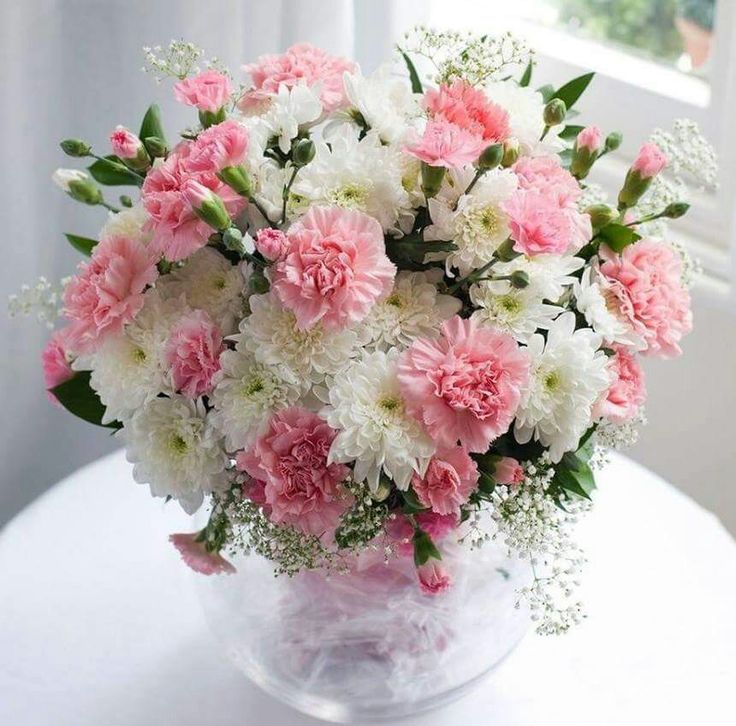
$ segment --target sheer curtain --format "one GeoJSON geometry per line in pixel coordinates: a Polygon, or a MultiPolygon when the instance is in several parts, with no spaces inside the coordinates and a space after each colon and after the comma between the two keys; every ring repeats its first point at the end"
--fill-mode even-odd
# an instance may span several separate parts
{"type": "MultiPolygon", "coordinates": [[[[2,262],[0,276],[3,297],[43,274],[52,280],[70,274],[80,257],[64,242],[63,231],[94,237],[105,218],[102,208],[85,208],[68,199],[50,183],[50,174],[57,166],[75,166],[58,148],[57,141],[68,136],[87,139],[98,149],[106,148],[106,135],[118,122],[135,129],[147,105],[154,100],[161,105],[166,125],[173,132],[191,122],[191,115],[172,100],[169,85],[158,87],[140,71],[142,45],[166,44],[171,38],[186,38],[217,55],[235,72],[243,62],[265,52],[276,52],[299,40],[309,41],[333,52],[355,57],[367,71],[388,58],[395,37],[422,18],[426,3],[409,0],[220,0],[208,3],[197,0],[26,0],[22,3],[7,0],[0,5],[0,32],[3,162],[0,168],[2,179],[2,262]]],[[[0,524],[59,478],[119,444],[104,432],[77,421],[48,403],[44,395],[39,356],[48,332],[33,321],[9,319],[1,313],[2,364],[0,442],[2,461],[0,476],[0,524]]]]}

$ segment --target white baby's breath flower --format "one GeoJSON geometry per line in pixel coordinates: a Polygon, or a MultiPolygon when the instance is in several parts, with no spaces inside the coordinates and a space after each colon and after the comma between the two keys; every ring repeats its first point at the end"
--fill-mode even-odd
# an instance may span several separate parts
{"type": "Polygon", "coordinates": [[[442,323],[460,311],[461,301],[453,296],[439,294],[436,285],[442,277],[441,271],[435,269],[427,272],[401,272],[397,275],[392,293],[384,300],[375,305],[361,325],[361,330],[367,347],[382,350],[388,350],[393,347],[406,348],[417,338],[432,338],[438,335],[442,323]]]}
{"type": "Polygon", "coordinates": [[[540,334],[533,335],[528,344],[531,365],[530,378],[522,393],[522,398],[517,415],[514,433],[519,443],[526,443],[534,436],[547,448],[552,462],[558,462],[564,453],[576,447],[581,436],[591,424],[593,405],[610,384],[606,355],[600,348],[602,341],[600,336],[589,328],[575,330],[575,315],[569,312],[561,315],[551,324],[546,339],[540,334]]]}
{"type": "Polygon", "coordinates": [[[100,235],[101,240],[114,237],[122,237],[140,242],[145,245],[152,239],[152,231],[144,228],[149,219],[149,217],[142,204],[137,204],[132,207],[115,213],[110,213],[107,220],[101,230],[100,235]]]}
{"type": "Polygon", "coordinates": [[[228,451],[233,452],[247,447],[265,430],[272,413],[295,403],[302,393],[302,386],[286,380],[280,375],[278,369],[258,363],[252,353],[237,349],[224,351],[220,357],[221,369],[216,387],[210,396],[210,402],[214,408],[210,415],[213,425],[224,434],[228,451]]]}
{"type": "Polygon", "coordinates": [[[70,183],[74,181],[83,181],[89,179],[89,175],[85,172],[77,169],[63,168],[58,168],[52,175],[52,180],[56,186],[66,192],[70,191],[70,183]]]}
{"type": "Polygon", "coordinates": [[[358,139],[358,130],[346,123],[331,135],[329,147],[325,142],[316,142],[316,155],[313,161],[299,171],[292,189],[293,193],[304,199],[306,203],[324,203],[361,211],[377,219],[385,231],[397,228],[400,222],[405,228],[413,217],[408,195],[402,184],[402,168],[400,154],[395,148],[383,145],[377,133],[370,132],[362,139],[358,139]]]}
{"type": "Polygon", "coordinates": [[[382,470],[401,489],[407,489],[413,472],[423,474],[434,451],[434,445],[419,423],[406,413],[396,374],[399,351],[395,349],[387,353],[380,351],[365,354],[333,379],[329,388],[329,405],[324,408],[321,414],[333,428],[339,432],[332,445],[328,461],[333,462],[355,462],[354,479],[358,482],[365,480],[372,491],[377,491],[382,470]]]}
{"type": "Polygon", "coordinates": [[[229,460],[222,447],[221,435],[211,426],[201,399],[195,402],[178,395],[167,398],[156,398],[139,410],[120,432],[127,446],[126,454],[128,461],[134,464],[133,475],[136,482],[149,484],[152,495],[163,497],[170,496],[178,500],[184,510],[191,514],[202,504],[204,492],[222,490],[227,484],[226,470],[229,460]]]}
{"type": "Polygon", "coordinates": [[[187,259],[183,266],[176,268],[158,283],[157,287],[167,298],[183,296],[191,309],[201,309],[208,313],[220,327],[223,334],[227,335],[236,331],[239,320],[243,317],[246,307],[248,266],[244,263],[234,265],[218,252],[210,247],[204,247],[187,259]]]}
{"type": "Polygon", "coordinates": [[[297,384],[305,379],[313,383],[323,382],[325,375],[335,374],[345,366],[358,348],[359,340],[355,331],[348,328],[329,332],[319,323],[306,330],[299,330],[293,312],[283,307],[273,293],[250,297],[251,314],[240,325],[241,335],[236,336],[240,347],[251,352],[259,363],[277,367],[285,377],[297,384]]]}

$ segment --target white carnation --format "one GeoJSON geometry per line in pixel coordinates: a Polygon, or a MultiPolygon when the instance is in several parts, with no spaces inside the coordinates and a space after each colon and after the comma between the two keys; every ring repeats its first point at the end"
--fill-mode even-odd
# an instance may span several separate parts
{"type": "Polygon", "coordinates": [[[225,435],[227,450],[233,452],[247,447],[266,429],[271,413],[296,403],[302,392],[302,387],[281,377],[277,368],[258,363],[252,353],[238,349],[224,351],[220,357],[221,368],[217,385],[208,399],[214,408],[210,415],[213,425],[225,435]]]}
{"type": "Polygon", "coordinates": [[[317,92],[305,85],[299,85],[289,88],[285,85],[281,85],[277,93],[271,97],[266,113],[261,117],[270,138],[275,137],[282,153],[286,154],[290,151],[292,142],[299,134],[300,130],[307,128],[319,119],[322,114],[322,106],[317,92]]]}
{"type": "Polygon", "coordinates": [[[77,169],[63,168],[58,168],[52,175],[52,180],[57,187],[68,193],[70,190],[70,183],[76,181],[84,181],[90,178],[86,172],[77,169]]]}
{"type": "Polygon", "coordinates": [[[279,368],[285,376],[296,383],[306,379],[314,383],[322,382],[326,375],[334,374],[341,370],[355,353],[359,343],[358,334],[349,328],[329,332],[319,323],[306,330],[299,330],[294,313],[283,307],[273,293],[250,297],[251,314],[240,324],[241,335],[236,337],[240,346],[251,352],[259,363],[279,368]]]}
{"type": "Polygon", "coordinates": [[[187,513],[193,513],[202,503],[204,493],[223,489],[227,484],[226,470],[229,460],[222,447],[221,437],[210,424],[202,400],[195,402],[178,395],[167,398],[156,398],[139,410],[120,432],[127,444],[127,460],[134,464],[133,477],[137,482],[149,484],[153,496],[176,498],[187,513]]]}
{"type": "Polygon", "coordinates": [[[400,272],[396,277],[392,293],[385,299],[375,305],[361,325],[366,347],[382,350],[387,350],[392,347],[407,348],[416,338],[433,338],[437,336],[442,323],[460,311],[462,301],[452,296],[439,294],[436,285],[443,276],[440,270],[432,270],[428,272],[400,272]]]}
{"type": "Polygon", "coordinates": [[[365,354],[333,379],[329,391],[329,404],[320,414],[339,432],[330,448],[329,462],[354,462],[354,477],[356,481],[366,480],[372,492],[377,490],[382,470],[400,489],[407,490],[413,472],[423,474],[434,451],[434,445],[419,423],[406,412],[396,373],[399,351],[395,349],[387,353],[380,351],[365,354]]]}
{"type": "Polygon", "coordinates": [[[607,356],[601,349],[601,337],[589,328],[575,330],[576,319],[574,313],[568,312],[561,315],[551,324],[546,339],[540,334],[532,335],[528,345],[531,367],[529,380],[523,391],[514,429],[515,438],[521,443],[526,443],[534,436],[546,447],[553,462],[559,461],[565,452],[576,448],[580,438],[591,425],[593,405],[610,384],[607,356]]]}
{"type": "Polygon", "coordinates": [[[100,240],[115,237],[121,237],[137,241],[145,245],[152,239],[152,231],[145,229],[146,224],[150,219],[143,205],[139,203],[130,208],[122,210],[116,213],[110,213],[107,220],[100,233],[100,240]]]}

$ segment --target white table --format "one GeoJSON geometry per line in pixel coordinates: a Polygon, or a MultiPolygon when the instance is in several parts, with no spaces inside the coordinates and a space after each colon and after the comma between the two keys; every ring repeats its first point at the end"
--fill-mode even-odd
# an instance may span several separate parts
{"type": "MultiPolygon", "coordinates": [[[[166,540],[168,532],[189,530],[187,519],[176,507],[152,501],[144,487],[134,484],[123,456],[119,452],[82,469],[52,489],[12,521],[0,535],[0,723],[4,726],[292,726],[318,723],[286,708],[260,692],[226,661],[209,638],[197,602],[178,557],[166,540]]],[[[403,723],[430,726],[606,726],[736,724],[736,544],[715,518],[651,473],[619,456],[601,476],[596,508],[579,532],[589,556],[583,592],[590,618],[576,632],[560,638],[530,635],[493,676],[463,700],[447,708],[403,723]]]]}

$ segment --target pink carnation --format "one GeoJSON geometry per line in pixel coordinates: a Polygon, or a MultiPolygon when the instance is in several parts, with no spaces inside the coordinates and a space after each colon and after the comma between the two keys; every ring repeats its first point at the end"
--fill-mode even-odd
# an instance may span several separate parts
{"type": "Polygon", "coordinates": [[[214,70],[208,70],[196,76],[182,80],[174,85],[174,95],[178,101],[187,105],[196,107],[200,111],[215,113],[226,104],[232,93],[230,81],[226,75],[214,70]]]}
{"type": "Polygon", "coordinates": [[[235,567],[218,553],[208,551],[203,541],[199,541],[199,533],[178,533],[169,536],[169,540],[179,552],[184,562],[194,571],[202,575],[225,574],[232,574],[236,572],[235,567]]]}
{"type": "Polygon", "coordinates": [[[123,126],[119,125],[113,131],[110,135],[110,141],[113,153],[121,159],[131,159],[137,156],[142,145],[141,139],[123,126]]]}
{"type": "Polygon", "coordinates": [[[255,240],[255,247],[266,260],[273,261],[281,259],[285,254],[288,248],[288,239],[282,231],[269,227],[258,230],[255,240]]]}
{"type": "MultiPolygon", "coordinates": [[[[417,513],[414,518],[418,527],[436,544],[440,542],[458,527],[459,519],[455,513],[444,515],[429,511],[417,513]]],[[[413,546],[414,526],[404,514],[397,514],[386,521],[386,534],[391,541],[396,552],[402,556],[411,556],[413,552],[413,546]]]]}
{"type": "Polygon", "coordinates": [[[477,485],[479,475],[476,463],[462,447],[454,446],[437,452],[431,460],[424,476],[414,475],[412,481],[412,487],[422,505],[430,508],[435,512],[443,515],[456,514],[477,485]]]}
{"type": "Polygon", "coordinates": [[[156,280],[158,273],[156,266],[157,255],[139,242],[122,237],[109,237],[99,242],[95,247],[90,262],[80,264],[78,273],[67,285],[64,295],[64,315],[72,321],[69,328],[68,339],[70,347],[77,352],[93,352],[101,339],[110,334],[120,332],[126,323],[130,322],[142,307],[144,289],[156,280]]]}
{"type": "Polygon", "coordinates": [[[285,256],[273,266],[272,286],[282,303],[295,314],[298,327],[305,330],[320,321],[328,328],[339,328],[361,321],[376,302],[391,292],[396,269],[386,255],[382,228],[375,219],[358,211],[333,207],[312,207],[301,219],[291,226],[288,233],[288,247],[285,256]]]}
{"type": "Polygon", "coordinates": [[[212,388],[214,376],[220,371],[219,356],[223,349],[223,339],[219,329],[206,312],[199,310],[194,310],[176,323],[171,331],[164,350],[164,361],[170,369],[173,383],[175,388],[191,398],[196,398],[209,392],[212,388]]]}
{"type": "Polygon", "coordinates": [[[449,589],[452,584],[452,579],[442,564],[435,560],[431,560],[417,568],[417,573],[422,592],[429,595],[437,595],[449,589]]]}
{"type": "Polygon", "coordinates": [[[562,167],[557,156],[540,156],[536,157],[522,156],[512,168],[517,177],[520,189],[527,191],[532,191],[556,200],[560,207],[566,209],[573,209],[582,192],[578,182],[567,170],[562,167]]]}
{"type": "Polygon", "coordinates": [[[323,50],[307,43],[292,45],[283,55],[264,55],[258,58],[255,63],[244,66],[244,70],[251,75],[253,89],[245,98],[246,104],[267,94],[271,95],[276,94],[282,85],[290,89],[298,85],[315,86],[319,84],[320,99],[325,111],[329,112],[347,104],[343,81],[343,73],[356,71],[356,65],[350,60],[329,55],[323,50]]]}
{"type": "Polygon", "coordinates": [[[432,120],[427,123],[424,134],[405,147],[405,151],[431,166],[439,166],[449,168],[459,168],[476,161],[486,146],[482,139],[468,131],[444,120],[432,120]]]}
{"type": "Polygon", "coordinates": [[[532,191],[514,193],[502,206],[509,218],[510,237],[514,242],[514,251],[531,256],[539,254],[564,254],[570,249],[575,230],[567,213],[552,196],[532,191]]]}
{"type": "Polygon", "coordinates": [[[350,472],[343,464],[327,464],[327,456],[336,432],[317,415],[303,408],[291,407],[272,415],[267,432],[249,449],[237,455],[237,467],[264,484],[263,494],[266,503],[271,508],[270,517],[274,522],[292,525],[306,533],[319,536],[334,529],[339,518],[350,502],[341,485],[350,472]]]}
{"type": "Polygon", "coordinates": [[[578,149],[586,149],[590,154],[598,152],[601,148],[603,141],[603,137],[600,127],[592,125],[584,128],[579,133],[576,138],[576,144],[578,149]]]}
{"type": "Polygon", "coordinates": [[[465,81],[457,79],[451,85],[441,84],[438,89],[431,89],[426,92],[424,99],[425,106],[431,118],[435,120],[444,120],[468,132],[483,142],[483,147],[505,140],[509,136],[510,130],[509,114],[500,106],[489,100],[482,90],[477,89],[465,81]]]}
{"type": "Polygon", "coordinates": [[[682,337],[692,329],[692,317],[689,294],[681,282],[681,260],[670,245],[656,239],[643,239],[625,248],[620,256],[605,250],[600,253],[604,261],[600,267],[601,281],[607,300],[616,307],[619,317],[627,321],[633,331],[643,339],[646,345],[646,354],[666,358],[674,357],[682,353],[679,344],[682,337]]]}
{"type": "Polygon", "coordinates": [[[68,329],[65,328],[54,333],[46,344],[42,353],[42,363],[45,385],[50,402],[60,405],[58,401],[50,390],[73,377],[74,373],[70,364],[70,355],[67,347],[68,329]]]}
{"type": "Polygon", "coordinates": [[[185,163],[186,168],[190,171],[216,173],[228,166],[237,166],[243,162],[247,153],[249,142],[248,132],[241,124],[233,120],[228,120],[204,130],[192,144],[185,163]]]}
{"type": "Polygon", "coordinates": [[[644,179],[653,177],[660,173],[666,166],[668,162],[667,157],[656,144],[650,142],[643,145],[640,150],[632,165],[632,170],[636,171],[644,179]]]}
{"type": "Polygon", "coordinates": [[[616,423],[621,423],[632,419],[637,413],[646,400],[646,393],[644,373],[635,356],[623,346],[614,346],[615,354],[608,360],[608,368],[614,378],[612,383],[605,395],[597,404],[594,411],[595,417],[604,417],[616,423]]]}
{"type": "Polygon", "coordinates": [[[409,413],[422,422],[438,445],[452,447],[458,442],[471,452],[485,452],[492,441],[507,430],[514,417],[519,402],[521,388],[528,378],[529,368],[528,358],[511,336],[471,320],[455,316],[443,324],[441,337],[432,340],[418,339],[401,356],[398,369],[398,377],[409,413]]]}
{"type": "Polygon", "coordinates": [[[515,459],[510,457],[502,457],[495,465],[493,477],[498,484],[505,485],[517,485],[523,482],[525,476],[523,468],[519,462],[515,459]]]}
{"type": "Polygon", "coordinates": [[[149,225],[153,232],[152,248],[172,262],[184,259],[206,244],[212,230],[208,224],[196,216],[184,193],[186,182],[191,179],[214,192],[222,199],[229,214],[234,217],[242,210],[246,202],[229,187],[220,181],[214,173],[192,171],[188,165],[193,146],[192,142],[178,145],[163,163],[153,168],[147,175],[141,191],[142,202],[151,219],[149,225]]]}

